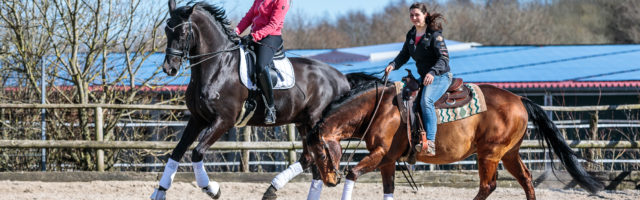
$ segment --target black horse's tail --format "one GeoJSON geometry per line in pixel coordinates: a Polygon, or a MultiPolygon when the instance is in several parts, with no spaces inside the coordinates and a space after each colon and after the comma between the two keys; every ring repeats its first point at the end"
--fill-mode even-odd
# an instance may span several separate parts
{"type": "Polygon", "coordinates": [[[604,186],[592,176],[586,172],[586,171],[578,161],[579,156],[574,152],[565,141],[555,124],[548,118],[544,110],[538,105],[526,98],[522,98],[522,101],[528,113],[529,118],[537,128],[536,130],[538,131],[541,138],[539,138],[540,141],[544,140],[549,151],[553,151],[558,157],[569,173],[580,186],[592,193],[596,193],[602,190],[604,186]]]}

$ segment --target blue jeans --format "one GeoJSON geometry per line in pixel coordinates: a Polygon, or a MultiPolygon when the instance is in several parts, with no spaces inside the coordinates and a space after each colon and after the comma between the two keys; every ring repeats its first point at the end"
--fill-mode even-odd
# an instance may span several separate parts
{"type": "Polygon", "coordinates": [[[435,137],[437,130],[437,118],[434,104],[446,91],[450,85],[452,81],[452,75],[451,71],[446,73],[438,76],[434,76],[432,84],[423,87],[422,91],[422,98],[420,99],[422,115],[422,120],[427,134],[426,136],[428,140],[435,141],[435,137]]]}

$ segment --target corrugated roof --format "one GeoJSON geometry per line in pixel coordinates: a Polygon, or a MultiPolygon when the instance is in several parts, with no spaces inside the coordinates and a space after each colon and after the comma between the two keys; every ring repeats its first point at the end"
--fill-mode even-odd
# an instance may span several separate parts
{"type": "Polygon", "coordinates": [[[333,50],[333,51],[326,53],[319,54],[311,56],[309,57],[311,58],[319,60],[328,63],[339,63],[354,62],[358,62],[365,61],[369,60],[369,56],[362,55],[344,52],[343,52],[339,50],[333,50]]]}
{"type": "MultiPolygon", "coordinates": [[[[466,50],[450,52],[450,65],[454,76],[463,78],[466,82],[488,83],[508,88],[552,88],[565,87],[569,88],[586,87],[637,87],[640,80],[640,45],[636,44],[628,45],[561,45],[539,46],[476,46],[466,50]]],[[[367,56],[358,53],[369,53],[397,51],[401,44],[393,43],[371,46],[340,49],[288,50],[288,56],[306,56],[331,62],[333,66],[343,73],[362,72],[372,73],[381,72],[392,59],[374,60],[369,60],[367,56]]],[[[160,73],[157,80],[148,85],[160,84],[173,85],[170,89],[183,89],[179,86],[188,84],[190,71],[187,71],[183,77],[167,77],[159,68],[164,58],[163,52],[149,56],[136,76],[136,84],[155,73],[160,73]]],[[[398,80],[407,73],[403,70],[393,71],[390,76],[391,80],[398,80]]],[[[110,56],[114,60],[109,64],[116,65],[122,62],[122,55],[110,56]]],[[[415,62],[411,59],[403,68],[411,69],[416,74],[415,62]]],[[[112,70],[111,77],[115,77],[121,70],[112,70]]],[[[101,84],[97,78],[94,85],[101,84]]],[[[122,84],[129,84],[125,80],[122,84]]],[[[114,67],[120,69],[124,67],[114,67]]],[[[68,83],[59,83],[63,85],[68,83]]]]}

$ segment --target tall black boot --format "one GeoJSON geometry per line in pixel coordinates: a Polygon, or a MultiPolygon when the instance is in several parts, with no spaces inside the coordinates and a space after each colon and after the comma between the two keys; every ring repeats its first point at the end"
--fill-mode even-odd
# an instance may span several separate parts
{"type": "Polygon", "coordinates": [[[261,91],[262,91],[263,97],[266,107],[265,120],[265,124],[274,124],[276,121],[276,112],[274,104],[273,86],[272,83],[270,75],[268,70],[269,70],[267,66],[262,66],[263,68],[262,73],[259,74],[258,79],[259,86],[261,91]]]}

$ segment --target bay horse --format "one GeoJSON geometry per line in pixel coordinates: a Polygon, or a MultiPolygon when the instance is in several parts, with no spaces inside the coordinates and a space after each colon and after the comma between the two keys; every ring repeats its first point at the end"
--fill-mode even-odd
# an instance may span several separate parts
{"type": "MultiPolygon", "coordinates": [[[[566,143],[561,134],[542,108],[528,99],[490,85],[479,85],[485,97],[487,110],[463,119],[437,125],[436,155],[431,157],[424,155],[425,152],[417,154],[417,160],[427,163],[444,164],[460,161],[476,153],[480,182],[479,191],[474,199],[485,199],[496,189],[497,169],[499,162],[515,177],[524,190],[527,199],[536,199],[531,174],[520,158],[519,149],[527,128],[527,121],[531,118],[539,133],[539,140],[546,142],[547,148],[558,156],[572,177],[586,190],[595,193],[602,189],[603,185],[585,171],[578,161],[578,157],[566,143]]],[[[393,199],[395,166],[396,161],[409,151],[406,125],[402,120],[395,94],[396,88],[392,85],[383,85],[379,79],[373,83],[352,87],[348,97],[338,100],[328,107],[323,118],[312,130],[307,139],[309,150],[314,159],[324,183],[330,187],[339,184],[338,171],[342,149],[339,142],[343,139],[364,137],[369,154],[362,158],[358,164],[347,172],[343,199],[350,199],[353,186],[358,177],[375,169],[379,169],[382,176],[385,199],[393,199]],[[381,100],[377,113],[373,116],[375,104],[381,100]],[[372,124],[367,134],[363,133],[370,120],[372,124]]]]}
{"type": "MultiPolygon", "coordinates": [[[[250,97],[250,92],[240,81],[238,66],[241,59],[238,40],[240,38],[232,29],[223,9],[201,2],[176,8],[175,0],[169,0],[169,16],[165,30],[167,41],[166,55],[162,68],[169,76],[175,76],[186,59],[191,63],[191,75],[185,96],[186,103],[191,116],[178,144],[173,150],[164,170],[159,186],[152,195],[151,199],[164,199],[172,181],[180,160],[190,145],[199,137],[200,141],[191,154],[197,184],[213,199],[220,197],[219,187],[215,181],[210,182],[202,163],[203,153],[225,133],[234,126],[243,106],[244,101],[250,97]]],[[[268,126],[279,126],[284,124],[295,123],[303,141],[306,134],[322,116],[322,111],[331,102],[351,89],[346,76],[325,63],[306,58],[289,58],[295,72],[295,86],[290,89],[274,90],[277,119],[276,123],[268,126]]],[[[313,161],[304,147],[301,158],[286,170],[293,171],[282,176],[278,175],[275,180],[281,187],[292,178],[310,166],[313,161]]],[[[258,102],[255,114],[246,124],[252,126],[267,126],[263,121],[265,106],[258,102]]],[[[275,197],[276,188],[273,182],[265,194],[267,199],[275,197]]]]}

